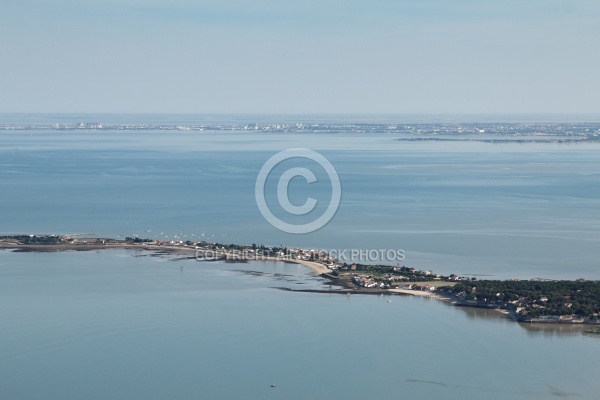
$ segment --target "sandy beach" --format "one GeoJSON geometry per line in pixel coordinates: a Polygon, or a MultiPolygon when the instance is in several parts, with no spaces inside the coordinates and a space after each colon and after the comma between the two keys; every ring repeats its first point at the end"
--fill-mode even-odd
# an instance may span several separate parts
{"type": "Polygon", "coordinates": [[[311,269],[319,275],[324,274],[328,274],[332,272],[332,270],[328,268],[323,264],[316,262],[302,260],[289,258],[265,257],[267,258],[259,258],[259,260],[278,261],[294,263],[303,265],[311,269]]]}
{"type": "Polygon", "coordinates": [[[400,289],[386,289],[390,292],[395,293],[400,293],[404,294],[417,296],[432,297],[440,297],[434,293],[435,292],[427,291],[416,290],[400,289]]]}

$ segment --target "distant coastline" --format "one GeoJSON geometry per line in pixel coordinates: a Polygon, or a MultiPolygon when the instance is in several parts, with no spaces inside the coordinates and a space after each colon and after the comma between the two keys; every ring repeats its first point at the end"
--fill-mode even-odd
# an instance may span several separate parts
{"type": "MultiPolygon", "coordinates": [[[[378,265],[365,265],[341,263],[337,260],[322,256],[312,250],[298,249],[292,250],[254,245],[250,246],[200,242],[166,242],[137,238],[127,238],[123,240],[108,238],[85,238],[74,235],[69,236],[45,235],[10,235],[0,237],[0,249],[28,252],[84,251],[110,249],[143,250],[149,251],[191,254],[189,258],[201,261],[217,261],[240,262],[254,261],[285,262],[299,264],[310,268],[313,272],[329,281],[330,287],[335,286],[339,288],[335,290],[296,289],[280,288],[287,291],[320,293],[382,295],[403,295],[424,296],[444,301],[456,306],[480,308],[499,311],[514,321],[523,323],[600,324],[600,281],[590,281],[579,279],[573,281],[507,280],[482,280],[470,279],[454,275],[444,276],[427,271],[420,271],[413,268],[378,265]]],[[[598,334],[598,329],[589,332],[598,334]]]]}
{"type": "MultiPolygon", "coordinates": [[[[279,122],[271,121],[244,123],[237,121],[218,123],[207,123],[183,121],[178,123],[171,122],[155,123],[118,123],[88,122],[32,123],[21,122],[0,124],[0,131],[25,131],[79,133],[144,132],[148,133],[165,132],[201,133],[205,132],[220,133],[235,132],[249,134],[255,133],[334,134],[389,134],[402,135],[395,140],[406,141],[458,141],[492,143],[600,143],[600,121],[584,122],[421,122],[409,123],[388,122],[342,121],[338,122],[304,119],[295,121],[284,119],[279,122]]],[[[98,115],[99,120],[104,119],[98,115]]]]}

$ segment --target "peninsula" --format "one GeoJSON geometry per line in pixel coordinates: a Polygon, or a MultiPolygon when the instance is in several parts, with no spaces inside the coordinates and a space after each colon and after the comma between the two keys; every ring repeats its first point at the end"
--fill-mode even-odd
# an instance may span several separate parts
{"type": "MultiPolygon", "coordinates": [[[[447,276],[404,266],[349,264],[330,257],[327,253],[308,249],[297,248],[267,247],[263,245],[245,245],[183,241],[162,241],[129,237],[122,240],[106,238],[83,238],[76,235],[12,235],[0,237],[0,249],[11,249],[15,251],[84,251],[104,249],[130,249],[169,252],[186,252],[199,261],[212,261],[245,262],[254,260],[296,263],[309,267],[317,274],[329,280],[330,284],[343,288],[330,293],[406,295],[428,296],[450,301],[457,306],[474,307],[500,310],[519,322],[586,324],[600,324],[600,282],[582,279],[570,280],[545,280],[541,279],[519,280],[478,280],[474,277],[461,277],[455,274],[447,276]]],[[[306,292],[331,292],[322,290],[298,290],[306,292]]]]}

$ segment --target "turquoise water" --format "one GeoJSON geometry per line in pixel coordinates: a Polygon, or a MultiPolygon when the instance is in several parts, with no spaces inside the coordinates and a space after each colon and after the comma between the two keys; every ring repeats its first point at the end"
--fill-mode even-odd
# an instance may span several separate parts
{"type": "Polygon", "coordinates": [[[197,262],[193,260],[172,261],[172,257],[153,257],[130,251],[23,253],[1,251],[0,256],[0,397],[6,399],[107,399],[188,399],[193,398],[242,399],[362,399],[377,396],[404,398],[439,396],[450,399],[529,399],[563,397],[596,398],[600,385],[598,381],[600,339],[569,330],[529,330],[489,312],[486,318],[481,313],[448,306],[438,301],[407,297],[388,297],[284,292],[271,288],[277,286],[318,287],[323,283],[303,267],[274,263],[232,264],[197,262]],[[239,270],[262,271],[264,275],[249,274],[239,270]]]}

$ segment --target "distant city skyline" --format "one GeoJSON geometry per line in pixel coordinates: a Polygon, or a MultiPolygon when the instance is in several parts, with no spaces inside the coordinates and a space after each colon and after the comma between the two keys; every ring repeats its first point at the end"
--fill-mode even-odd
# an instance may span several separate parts
{"type": "Polygon", "coordinates": [[[600,55],[596,49],[600,34],[600,3],[593,1],[546,0],[514,1],[375,0],[371,1],[308,0],[300,3],[270,0],[213,2],[184,0],[92,0],[84,2],[69,0],[3,2],[0,15],[0,113],[237,113],[300,114],[329,113],[457,114],[600,113],[600,80],[598,74],[600,55]]]}

